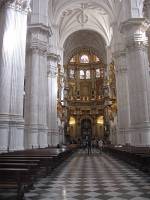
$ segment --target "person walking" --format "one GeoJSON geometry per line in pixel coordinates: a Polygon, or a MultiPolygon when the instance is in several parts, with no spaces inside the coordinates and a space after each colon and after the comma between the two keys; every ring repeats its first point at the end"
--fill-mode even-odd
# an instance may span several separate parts
{"type": "Polygon", "coordinates": [[[100,153],[102,153],[103,145],[103,141],[100,139],[98,142],[98,146],[100,153]]]}
{"type": "Polygon", "coordinates": [[[88,154],[89,155],[92,153],[91,148],[92,144],[91,143],[91,138],[89,137],[87,142],[88,154]]]}

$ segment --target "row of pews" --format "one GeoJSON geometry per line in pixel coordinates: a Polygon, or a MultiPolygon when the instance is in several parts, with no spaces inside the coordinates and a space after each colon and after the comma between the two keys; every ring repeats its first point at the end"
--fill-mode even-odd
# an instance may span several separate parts
{"type": "Polygon", "coordinates": [[[75,146],[67,146],[69,147],[57,148],[53,148],[35,149],[20,151],[6,153],[0,154],[0,195],[5,192],[9,192],[9,190],[11,190],[16,191],[17,199],[19,200],[23,199],[24,195],[24,193],[30,189],[34,188],[34,184],[37,179],[37,178],[45,176],[52,172],[53,170],[65,160],[74,152],[77,147],[75,146]]]}
{"type": "Polygon", "coordinates": [[[147,173],[150,173],[150,147],[144,147],[126,146],[113,146],[109,145],[111,146],[105,146],[105,152],[106,152],[117,158],[122,160],[134,166],[138,169],[143,171],[147,173]]]}

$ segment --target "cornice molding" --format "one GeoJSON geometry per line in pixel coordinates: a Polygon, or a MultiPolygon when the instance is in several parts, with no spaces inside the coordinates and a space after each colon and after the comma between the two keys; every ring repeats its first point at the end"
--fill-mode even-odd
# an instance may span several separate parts
{"type": "Polygon", "coordinates": [[[46,33],[50,38],[52,34],[52,31],[50,27],[51,26],[47,26],[41,23],[36,23],[38,24],[29,24],[28,27],[28,31],[32,33],[35,32],[41,32],[45,34],[46,33]]]}
{"type": "Polygon", "coordinates": [[[150,21],[144,18],[132,18],[128,20],[121,23],[120,27],[120,31],[121,33],[125,33],[132,30],[134,32],[137,30],[143,31],[144,32],[148,29],[150,25],[150,21]]]}

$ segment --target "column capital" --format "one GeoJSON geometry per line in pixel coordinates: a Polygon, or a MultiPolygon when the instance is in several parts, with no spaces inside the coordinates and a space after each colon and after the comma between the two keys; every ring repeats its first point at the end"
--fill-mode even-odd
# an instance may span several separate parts
{"type": "Polygon", "coordinates": [[[51,31],[50,27],[46,26],[43,24],[32,24],[28,26],[28,32],[27,49],[30,50],[39,50],[39,52],[45,55],[47,54],[48,48],[48,41],[50,34],[51,36],[51,31]]]}
{"type": "Polygon", "coordinates": [[[48,76],[51,77],[55,77],[53,78],[57,77],[57,67],[50,65],[48,67],[48,76]]]}
{"type": "Polygon", "coordinates": [[[49,49],[48,52],[47,56],[49,60],[54,60],[52,61],[59,62],[60,60],[60,56],[54,53],[49,52],[49,49]]]}
{"type": "Polygon", "coordinates": [[[31,0],[1,0],[0,4],[0,8],[4,7],[8,8],[6,7],[14,9],[17,11],[25,12],[29,12],[31,9],[30,4],[31,0]]]}
{"type": "Polygon", "coordinates": [[[36,23],[38,24],[29,24],[28,27],[28,32],[33,33],[41,33],[48,36],[49,37],[53,36],[52,35],[52,31],[50,26],[47,26],[41,23],[36,23]]]}
{"type": "Polygon", "coordinates": [[[150,25],[149,21],[144,18],[132,18],[122,23],[120,27],[120,32],[124,34],[126,39],[126,44],[127,48],[132,47],[138,47],[138,48],[142,47],[142,48],[147,46],[148,44],[148,40],[146,36],[146,32],[150,26],[150,25]]]}

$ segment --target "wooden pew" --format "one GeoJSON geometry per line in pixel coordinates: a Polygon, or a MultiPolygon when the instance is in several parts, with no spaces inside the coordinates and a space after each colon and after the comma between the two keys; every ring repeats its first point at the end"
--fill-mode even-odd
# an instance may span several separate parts
{"type": "Polygon", "coordinates": [[[148,147],[134,147],[130,146],[128,147],[124,146],[120,147],[110,146],[108,146],[104,148],[106,148],[106,152],[108,152],[114,156],[128,163],[145,172],[146,172],[150,173],[150,148],[148,147]]]}
{"type": "Polygon", "coordinates": [[[23,168],[0,168],[0,190],[2,190],[8,192],[9,189],[13,189],[16,190],[17,194],[17,200],[19,200],[23,199],[25,190],[25,187],[29,178],[29,169],[23,168]]]}
{"type": "Polygon", "coordinates": [[[71,148],[58,148],[60,149],[55,148],[51,148],[47,147],[49,148],[39,149],[35,149],[19,151],[0,154],[0,189],[17,189],[17,194],[18,192],[17,198],[20,199],[23,197],[25,189],[26,188],[31,184],[28,183],[33,183],[35,177],[39,176],[43,170],[44,169],[46,173],[44,174],[46,175],[59,165],[62,161],[69,157],[69,155],[73,152],[71,148]],[[38,172],[34,172],[34,171],[34,170],[38,172]],[[9,173],[12,172],[14,173],[9,173]]]}

